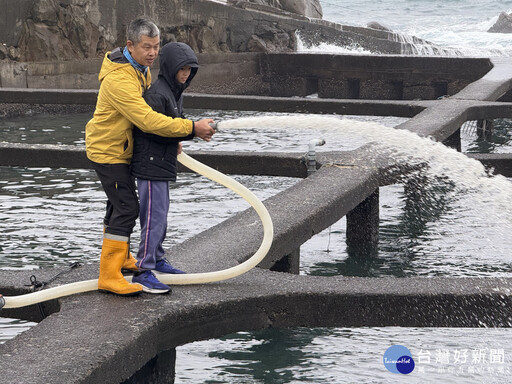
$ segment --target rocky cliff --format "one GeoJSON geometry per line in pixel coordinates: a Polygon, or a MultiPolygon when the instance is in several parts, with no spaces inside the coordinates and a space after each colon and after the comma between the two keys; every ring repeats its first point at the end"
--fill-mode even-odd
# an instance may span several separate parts
{"type": "MultiPolygon", "coordinates": [[[[319,0],[65,0],[16,0],[16,7],[13,0],[0,0],[0,87],[31,88],[97,88],[97,74],[104,52],[125,44],[127,27],[131,20],[140,15],[148,15],[160,26],[163,44],[172,41],[187,42],[201,57],[202,73],[207,73],[205,65],[222,69],[227,74],[256,65],[252,60],[260,54],[296,52],[299,40],[305,46],[323,43],[344,47],[363,49],[376,54],[410,54],[414,44],[428,44],[417,39],[407,43],[397,34],[388,30],[342,25],[323,20],[319,0]]],[[[245,88],[241,92],[245,94],[251,91],[245,88]]]]}
{"type": "Polygon", "coordinates": [[[248,1],[232,0],[221,1],[197,0],[124,0],[120,2],[113,0],[17,0],[18,7],[12,7],[12,0],[0,0],[0,8],[3,12],[0,30],[0,59],[25,62],[84,59],[102,56],[106,51],[124,43],[127,24],[136,16],[144,14],[153,18],[162,30],[163,43],[179,40],[188,43],[198,52],[256,52],[291,51],[295,49],[295,35],[296,25],[278,25],[274,18],[299,19],[309,17],[322,18],[322,10],[318,0],[252,0],[248,1]]]}

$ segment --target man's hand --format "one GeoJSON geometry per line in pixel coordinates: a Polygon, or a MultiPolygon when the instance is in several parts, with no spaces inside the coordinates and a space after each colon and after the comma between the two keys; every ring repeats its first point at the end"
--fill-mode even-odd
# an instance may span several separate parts
{"type": "Polygon", "coordinates": [[[196,121],[194,122],[195,136],[200,138],[208,142],[212,139],[211,138],[215,132],[214,128],[209,125],[214,122],[213,119],[201,119],[203,120],[196,121]]]}
{"type": "Polygon", "coordinates": [[[178,155],[182,153],[182,142],[179,142],[178,145],[178,151],[177,153],[178,155]]]}

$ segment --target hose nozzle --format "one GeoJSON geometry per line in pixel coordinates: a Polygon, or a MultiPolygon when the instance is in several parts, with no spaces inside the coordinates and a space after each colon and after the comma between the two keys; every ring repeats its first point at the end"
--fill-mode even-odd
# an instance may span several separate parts
{"type": "Polygon", "coordinates": [[[325,140],[323,139],[314,139],[309,142],[307,157],[307,170],[308,176],[315,172],[316,172],[316,154],[315,147],[317,146],[321,146],[325,144],[325,140]]]}

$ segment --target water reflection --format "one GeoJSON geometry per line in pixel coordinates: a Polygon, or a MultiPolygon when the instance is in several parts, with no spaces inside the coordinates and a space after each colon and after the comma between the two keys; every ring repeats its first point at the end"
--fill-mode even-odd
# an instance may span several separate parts
{"type": "Polygon", "coordinates": [[[477,122],[473,121],[466,123],[461,132],[461,136],[464,144],[462,151],[470,153],[512,153],[512,121],[505,119],[496,119],[493,122],[491,131],[490,129],[485,136],[479,136],[477,130],[477,122]]]}
{"type": "Polygon", "coordinates": [[[0,344],[4,343],[4,342],[13,338],[17,335],[29,329],[35,325],[35,323],[17,319],[6,318],[0,317],[0,344]]]}
{"type": "Polygon", "coordinates": [[[52,144],[85,145],[85,125],[93,114],[89,113],[63,114],[41,114],[34,116],[24,116],[8,118],[0,118],[0,133],[1,141],[31,144],[52,144]]]}
{"type": "Polygon", "coordinates": [[[177,370],[176,383],[189,382],[220,383],[274,383],[278,384],[306,382],[315,383],[350,383],[354,382],[377,383],[421,383],[428,382],[457,383],[477,383],[481,382],[506,383],[511,372],[512,352],[509,346],[512,339],[512,333],[502,329],[416,328],[387,327],[383,328],[361,328],[271,329],[249,333],[243,332],[220,339],[194,343],[177,348],[177,370]],[[410,350],[416,365],[415,369],[410,375],[396,375],[387,371],[383,363],[383,354],[391,345],[404,345],[410,350]]]}
{"type": "Polygon", "coordinates": [[[403,185],[394,185],[380,188],[380,216],[379,243],[377,252],[361,254],[360,250],[351,250],[345,243],[346,223],[344,219],[311,239],[301,247],[301,268],[303,273],[322,276],[340,275],[370,277],[392,276],[397,277],[420,276],[449,276],[454,277],[473,276],[512,276],[512,261],[508,250],[512,245],[509,236],[504,235],[505,226],[486,215],[485,206],[481,207],[477,203],[450,195],[451,187],[442,182],[427,195],[431,197],[425,201],[425,205],[416,205],[410,201],[410,193],[403,185]]]}

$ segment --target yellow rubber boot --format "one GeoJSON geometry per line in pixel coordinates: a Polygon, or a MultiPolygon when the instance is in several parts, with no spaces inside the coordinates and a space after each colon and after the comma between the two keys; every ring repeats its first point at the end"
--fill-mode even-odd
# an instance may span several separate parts
{"type": "MultiPolygon", "coordinates": [[[[139,269],[136,264],[137,260],[132,254],[133,253],[129,252],[127,258],[125,259],[121,268],[122,271],[127,271],[134,272],[138,270],[140,270],[139,269]]],[[[104,235],[106,232],[106,228],[107,228],[104,224],[103,233],[104,235]]]]}
{"type": "Polygon", "coordinates": [[[124,270],[133,272],[139,270],[139,269],[136,264],[137,260],[132,254],[130,251],[128,254],[128,257],[125,259],[121,269],[124,270]]]}
{"type": "Polygon", "coordinates": [[[129,247],[128,242],[106,238],[104,238],[100,260],[100,269],[98,283],[98,290],[124,296],[131,296],[136,295],[142,292],[142,285],[130,283],[125,280],[121,272],[121,268],[127,258],[129,251],[129,247]]]}

